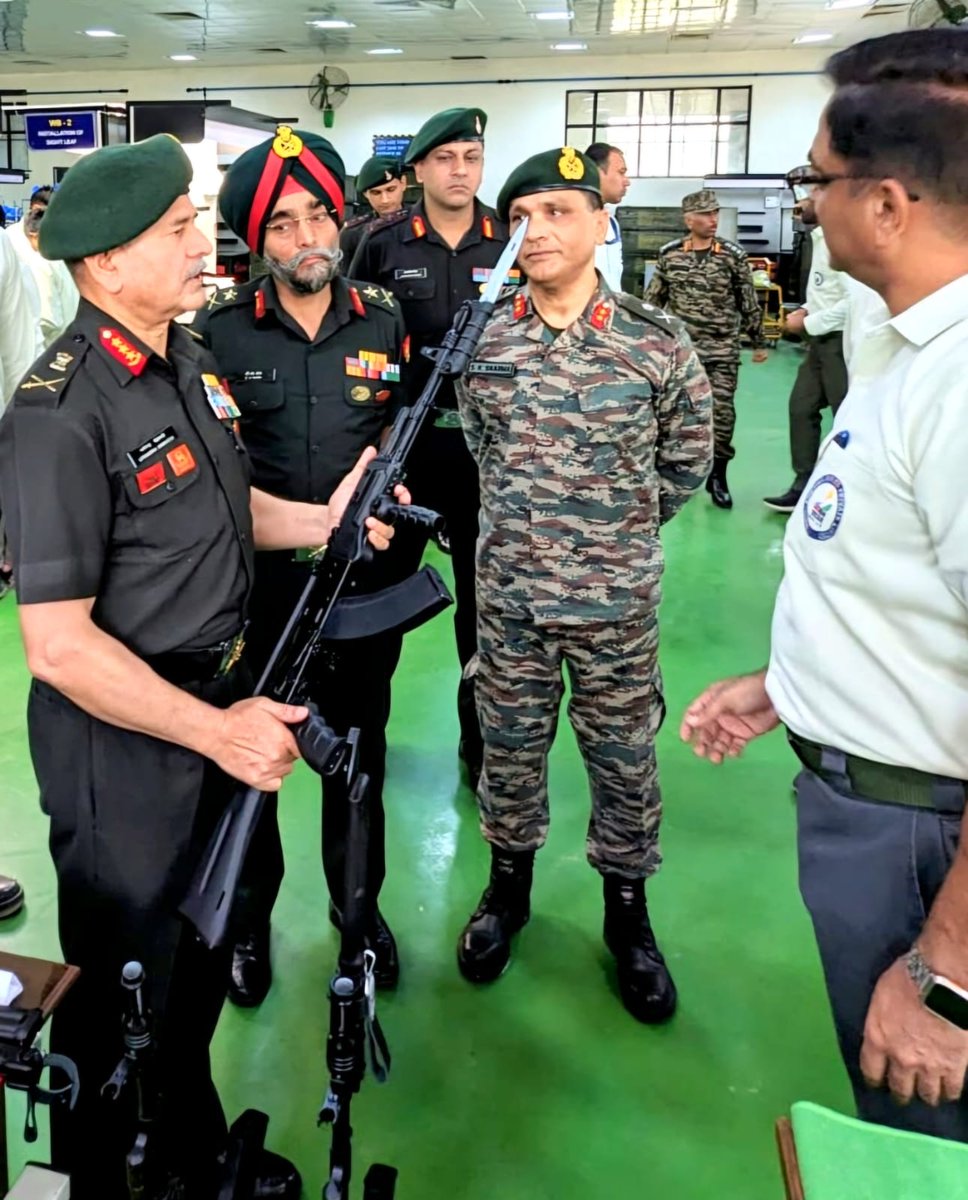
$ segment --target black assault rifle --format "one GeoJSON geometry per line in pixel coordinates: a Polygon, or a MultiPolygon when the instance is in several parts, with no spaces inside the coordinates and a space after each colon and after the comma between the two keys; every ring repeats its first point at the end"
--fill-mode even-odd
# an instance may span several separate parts
{"type": "MultiPolygon", "coordinates": [[[[366,519],[372,515],[383,521],[404,520],[432,531],[442,520],[428,509],[399,505],[393,498],[394,488],[405,478],[405,464],[444,378],[457,378],[465,372],[523,241],[527,223],[523,220],[503,252],[478,301],[464,301],[439,349],[424,351],[434,362],[434,369],[417,401],[401,411],[380,454],[369,464],[323,554],[314,563],[310,577],[257,686],[256,694],[299,706],[307,700],[307,670],[324,642],[364,637],[391,630],[405,632],[429,620],[453,601],[434,568],[424,567],[409,579],[371,595],[347,599],[342,597],[354,566],[373,555],[367,541],[366,519]]],[[[205,944],[213,948],[225,942],[233,903],[248,848],[264,804],[265,794],[253,788],[238,791],[221,817],[180,909],[205,944]]],[[[343,764],[347,751],[346,740],[338,737],[316,713],[294,730],[304,760],[320,774],[335,774],[343,764]]]]}

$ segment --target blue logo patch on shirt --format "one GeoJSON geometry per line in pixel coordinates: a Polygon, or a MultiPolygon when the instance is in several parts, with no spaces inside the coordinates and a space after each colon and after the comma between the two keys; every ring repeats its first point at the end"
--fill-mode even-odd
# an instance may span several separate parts
{"type": "Polygon", "coordinates": [[[803,517],[805,529],[810,538],[820,541],[827,541],[835,535],[841,523],[845,506],[845,491],[842,483],[836,476],[827,474],[817,480],[805,495],[803,501],[803,517]]]}

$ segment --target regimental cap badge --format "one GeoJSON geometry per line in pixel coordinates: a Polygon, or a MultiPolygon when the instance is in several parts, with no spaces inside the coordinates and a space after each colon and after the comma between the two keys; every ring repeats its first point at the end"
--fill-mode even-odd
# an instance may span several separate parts
{"type": "Polygon", "coordinates": [[[475,130],[478,135],[483,135],[483,130],[481,120],[479,115],[475,115],[474,124],[475,122],[475,130]]]}
{"type": "Polygon", "coordinates": [[[278,125],[276,132],[276,136],[273,141],[272,148],[275,154],[282,159],[300,157],[304,147],[302,139],[294,133],[292,127],[285,125],[278,125]]]}
{"type": "Polygon", "coordinates": [[[392,182],[394,178],[393,174],[388,168],[384,168],[384,176],[385,182],[392,182]]]}
{"type": "Polygon", "coordinates": [[[571,181],[579,181],[585,176],[585,167],[583,162],[578,156],[576,150],[572,147],[563,147],[561,156],[558,162],[558,169],[561,176],[565,179],[571,181]]]}

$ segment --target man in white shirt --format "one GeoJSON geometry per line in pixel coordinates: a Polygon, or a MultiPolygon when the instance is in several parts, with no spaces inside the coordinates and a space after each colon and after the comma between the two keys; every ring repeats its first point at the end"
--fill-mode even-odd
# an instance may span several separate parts
{"type": "Polygon", "coordinates": [[[968,273],[968,40],[962,30],[947,28],[893,34],[843,50],[826,67],[836,87],[811,150],[815,203],[833,264],[879,292],[886,309],[870,310],[851,363],[849,390],[785,537],[785,576],[776,602],[769,669],[713,685],[686,712],[681,735],[715,763],[740,754],[751,740],[783,723],[804,769],[797,779],[800,887],[814,924],[841,1050],[864,1119],[968,1142],[968,1102],[962,1098],[968,1056],[968,838],[962,837],[968,772],[968,273]]]}
{"type": "MultiPolygon", "coordinates": [[[[801,223],[810,231],[812,254],[805,304],[786,317],[787,331],[807,335],[807,348],[789,399],[789,422],[791,457],[794,474],[793,484],[784,494],[764,498],[764,502],[771,510],[788,513],[794,511],[816,463],[820,444],[822,410],[828,406],[835,415],[847,391],[847,374],[843,349],[843,329],[849,304],[844,274],[831,268],[823,231],[819,228],[812,199],[808,195],[799,203],[801,223]]],[[[793,189],[807,167],[790,173],[788,183],[793,189]]]]}
{"type": "Polygon", "coordinates": [[[52,344],[66,329],[76,314],[80,296],[64,262],[51,262],[43,258],[38,249],[39,227],[53,189],[41,187],[31,198],[30,205],[25,217],[7,230],[12,244],[35,287],[39,306],[39,326],[37,338],[37,356],[52,344]]]}
{"type": "Polygon", "coordinates": [[[605,143],[592,143],[584,153],[598,165],[604,206],[609,218],[605,242],[596,249],[595,267],[613,291],[622,291],[623,258],[621,231],[615,212],[630,187],[626,162],[623,152],[618,148],[605,143]]]}
{"type": "Polygon", "coordinates": [[[18,257],[5,230],[0,229],[0,412],[35,358],[35,336],[33,314],[27,295],[18,257]]]}

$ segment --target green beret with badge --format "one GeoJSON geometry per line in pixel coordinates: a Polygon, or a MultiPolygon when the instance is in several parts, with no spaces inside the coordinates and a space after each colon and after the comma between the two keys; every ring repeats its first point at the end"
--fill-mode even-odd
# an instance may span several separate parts
{"type": "Polygon", "coordinates": [[[479,108],[457,108],[446,109],[436,114],[425,122],[411,142],[403,161],[405,166],[418,162],[439,146],[453,142],[466,141],[482,142],[488,116],[479,108]]]}
{"type": "Polygon", "coordinates": [[[720,203],[716,192],[711,189],[703,189],[697,192],[688,194],[683,198],[682,207],[684,213],[711,213],[720,209],[720,203]]]}
{"type": "Polygon", "coordinates": [[[560,190],[583,190],[602,198],[599,169],[592,159],[572,147],[561,147],[532,156],[513,170],[500,192],[497,200],[496,211],[501,220],[508,221],[511,203],[518,197],[542,192],[560,190]]]}
{"type": "Polygon", "coordinates": [[[75,261],[119,247],[137,238],[159,220],[180,196],[187,194],[194,170],[181,144],[171,135],[159,134],[143,141],[101,148],[81,158],[73,165],[51,200],[39,231],[39,250],[44,259],[75,261]]]}
{"type": "Polygon", "coordinates": [[[399,159],[388,156],[378,155],[370,158],[362,165],[356,179],[357,192],[362,194],[371,189],[402,178],[404,169],[399,159]]]}
{"type": "Polygon", "coordinates": [[[279,124],[275,136],[244,152],[226,172],[218,199],[221,216],[232,231],[256,253],[262,254],[266,225],[281,198],[292,191],[304,189],[323,202],[337,224],[342,224],[345,211],[345,169],[342,159],[329,141],[317,134],[279,124]]]}

